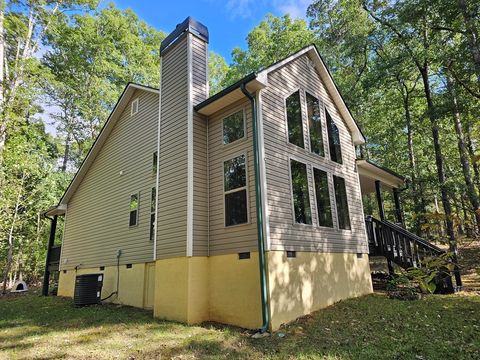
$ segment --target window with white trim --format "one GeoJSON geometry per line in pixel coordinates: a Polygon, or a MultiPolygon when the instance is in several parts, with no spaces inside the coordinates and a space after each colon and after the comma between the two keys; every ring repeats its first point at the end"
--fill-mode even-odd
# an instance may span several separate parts
{"type": "Polygon", "coordinates": [[[289,143],[296,145],[304,149],[304,142],[303,125],[301,107],[300,95],[300,91],[296,91],[296,92],[287,97],[285,101],[287,121],[288,135],[288,139],[289,143]]]}
{"type": "Polygon", "coordinates": [[[245,137],[245,124],[244,113],[243,109],[230,115],[223,119],[223,143],[226,144],[232,143],[245,137]]]}
{"type": "Polygon", "coordinates": [[[139,99],[137,98],[133,100],[131,104],[131,115],[135,115],[138,111],[139,105],[139,99]]]}
{"type": "Polygon", "coordinates": [[[245,155],[240,155],[224,162],[224,200],[225,222],[225,226],[230,226],[248,223],[247,185],[246,164],[245,155]]]}
{"type": "Polygon", "coordinates": [[[324,156],[324,149],[322,129],[321,119],[320,104],[318,99],[306,92],[307,113],[308,117],[309,128],[310,144],[310,151],[321,156],[324,156]]]}
{"type": "Polygon", "coordinates": [[[139,205],[139,195],[137,192],[136,194],[132,194],[130,197],[130,202],[129,207],[130,211],[129,212],[129,226],[134,226],[138,225],[139,205]]]}
{"type": "Polygon", "coordinates": [[[150,231],[149,236],[150,242],[154,240],[155,224],[155,220],[156,200],[156,188],[152,187],[151,191],[151,195],[150,220],[150,231]]]}
{"type": "Polygon", "coordinates": [[[334,175],[333,178],[334,182],[334,186],[336,206],[338,222],[338,225],[340,229],[350,230],[351,228],[349,212],[348,201],[345,182],[344,178],[334,175]]]}
{"type": "Polygon", "coordinates": [[[328,135],[330,155],[330,159],[335,162],[342,164],[342,159],[341,146],[339,130],[335,123],[326,109],[325,110],[326,119],[327,125],[328,135]]]}
{"type": "Polygon", "coordinates": [[[313,169],[314,181],[314,185],[318,217],[318,226],[333,227],[332,212],[331,205],[329,188],[328,183],[328,174],[324,171],[321,170],[314,167],[313,169]]]}
{"type": "Polygon", "coordinates": [[[312,222],[308,182],[307,171],[307,165],[301,162],[291,159],[290,161],[291,179],[294,213],[295,223],[307,224],[311,225],[312,222]]]}

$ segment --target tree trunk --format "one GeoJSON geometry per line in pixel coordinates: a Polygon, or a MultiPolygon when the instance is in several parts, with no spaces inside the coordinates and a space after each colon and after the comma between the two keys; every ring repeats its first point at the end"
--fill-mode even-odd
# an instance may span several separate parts
{"type": "Polygon", "coordinates": [[[64,154],[62,163],[61,170],[62,173],[66,173],[67,169],[68,163],[70,156],[71,136],[71,134],[72,133],[68,132],[66,137],[65,144],[64,154]]]}
{"type": "Polygon", "coordinates": [[[469,158],[465,143],[465,136],[464,136],[456,94],[449,78],[447,76],[447,86],[448,86],[452,101],[452,107],[453,117],[457,139],[459,154],[468,197],[473,211],[475,215],[477,224],[480,223],[480,200],[476,192],[472,179],[469,158]]]}
{"type": "MultiPolygon", "coordinates": [[[[431,124],[431,128],[435,154],[435,159],[436,163],[438,180],[440,188],[442,204],[444,209],[447,234],[449,246],[449,250],[452,254],[453,261],[457,264],[458,252],[455,240],[454,226],[452,219],[452,210],[447,188],[444,164],[440,140],[438,124],[436,116],[434,112],[435,108],[433,103],[431,91],[428,74],[428,64],[424,62],[423,66],[419,67],[424,87],[425,97],[427,104],[427,111],[431,124]]],[[[458,287],[462,286],[460,274],[458,269],[456,269],[455,273],[456,283],[458,287]]]]}
{"type": "Polygon", "coordinates": [[[467,122],[466,131],[466,143],[469,156],[472,162],[472,165],[474,177],[474,182],[477,188],[477,191],[480,192],[480,169],[477,161],[475,161],[475,152],[473,146],[473,144],[471,138],[471,127],[469,122],[467,122]]]}
{"type": "Polygon", "coordinates": [[[6,124],[4,104],[4,98],[5,88],[4,83],[5,77],[4,62],[6,61],[5,56],[5,48],[4,25],[4,18],[5,2],[4,0],[0,0],[0,168],[3,162],[3,150],[5,145],[6,137],[6,124]]]}
{"type": "Polygon", "coordinates": [[[469,45],[470,49],[469,49],[473,59],[477,80],[480,86],[480,46],[478,36],[478,31],[475,24],[475,14],[473,14],[469,11],[468,6],[466,0],[458,0],[458,5],[460,9],[465,23],[466,35],[469,45]]]}
{"type": "Polygon", "coordinates": [[[9,231],[8,238],[8,247],[7,260],[4,271],[3,278],[3,294],[7,293],[6,292],[7,282],[8,278],[11,268],[13,260],[14,238],[13,234],[16,223],[20,203],[21,195],[21,191],[19,191],[16,200],[14,213],[9,231]]]}

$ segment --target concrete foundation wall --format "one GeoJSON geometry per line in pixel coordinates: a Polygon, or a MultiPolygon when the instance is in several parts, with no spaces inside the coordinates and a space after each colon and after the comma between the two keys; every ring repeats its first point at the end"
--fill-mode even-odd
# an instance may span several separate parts
{"type": "Polygon", "coordinates": [[[271,326],[273,330],[278,329],[281,324],[287,323],[299,317],[328,306],[338,301],[367,294],[373,292],[370,272],[368,255],[364,254],[359,255],[348,253],[331,253],[297,252],[295,258],[286,258],[286,252],[280,251],[272,251],[267,253],[269,293],[271,320],[271,326]]]}
{"type": "MultiPolygon", "coordinates": [[[[140,263],[138,264],[132,264],[132,267],[127,269],[125,265],[120,265],[119,270],[120,274],[119,281],[118,296],[114,295],[106,301],[126,305],[142,308],[145,306],[144,299],[147,285],[145,279],[146,267],[146,263],[140,263]]],[[[58,290],[58,296],[74,297],[75,279],[77,275],[97,273],[102,273],[104,276],[101,298],[106,297],[116,290],[117,284],[117,266],[109,266],[100,271],[98,267],[81,269],[77,271],[73,270],[69,270],[65,272],[60,271],[58,290]]],[[[152,281],[150,286],[154,286],[152,281]]]]}

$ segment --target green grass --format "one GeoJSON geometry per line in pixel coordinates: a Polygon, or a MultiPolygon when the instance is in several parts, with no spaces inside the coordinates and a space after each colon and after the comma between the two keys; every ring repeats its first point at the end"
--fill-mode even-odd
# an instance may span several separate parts
{"type": "Polygon", "coordinates": [[[376,294],[361,298],[344,301],[295,322],[268,338],[255,340],[250,337],[250,333],[240,329],[210,325],[201,326],[186,326],[181,324],[153,319],[151,313],[133,308],[110,305],[75,308],[70,300],[54,297],[47,298],[30,295],[0,298],[0,359],[34,358],[49,359],[65,358],[72,359],[202,359],[206,358],[275,359],[446,359],[480,359],[480,296],[472,294],[445,296],[429,296],[420,300],[408,302],[388,299],[385,295],[376,294]]]}

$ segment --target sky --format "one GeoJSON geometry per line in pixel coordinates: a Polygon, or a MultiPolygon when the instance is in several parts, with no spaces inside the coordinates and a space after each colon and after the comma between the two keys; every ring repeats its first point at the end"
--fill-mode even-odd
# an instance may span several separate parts
{"type": "MultiPolygon", "coordinates": [[[[304,18],[308,5],[313,1],[309,0],[177,0],[164,1],[160,0],[114,0],[115,5],[122,9],[130,8],[143,20],[157,29],[169,33],[174,30],[176,25],[184,20],[187,16],[191,16],[208,27],[210,36],[209,49],[221,55],[230,63],[232,49],[236,47],[246,48],[246,35],[269,13],[279,16],[288,13],[293,18],[304,18]]],[[[109,1],[103,0],[105,4],[109,1]]]]}

